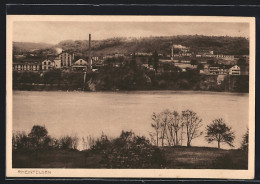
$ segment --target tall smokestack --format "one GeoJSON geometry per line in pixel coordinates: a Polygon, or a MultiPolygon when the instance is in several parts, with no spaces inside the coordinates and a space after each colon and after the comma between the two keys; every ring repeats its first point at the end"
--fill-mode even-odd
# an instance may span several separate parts
{"type": "Polygon", "coordinates": [[[92,70],[91,56],[91,34],[89,34],[89,54],[88,57],[89,55],[88,60],[89,69],[92,70]]]}
{"type": "Polygon", "coordinates": [[[173,46],[172,44],[171,55],[171,60],[173,60],[173,46]]]}

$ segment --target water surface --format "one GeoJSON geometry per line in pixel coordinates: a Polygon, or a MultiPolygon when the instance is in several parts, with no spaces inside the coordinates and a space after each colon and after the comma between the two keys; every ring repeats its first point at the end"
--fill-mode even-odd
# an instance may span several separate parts
{"type": "MultiPolygon", "coordinates": [[[[50,135],[58,137],[64,135],[72,135],[76,134],[80,137],[91,135],[94,136],[100,136],[102,131],[106,134],[113,137],[118,136],[122,130],[133,130],[136,134],[148,136],[151,130],[151,116],[153,112],[158,113],[167,108],[176,110],[180,112],[183,110],[190,109],[196,112],[203,120],[203,125],[202,129],[205,133],[205,127],[216,118],[224,118],[228,125],[232,127],[235,132],[236,138],[234,143],[237,149],[248,126],[248,118],[249,94],[221,93],[214,92],[170,91],[149,91],[127,92],[65,92],[57,91],[53,92],[21,91],[13,91],[13,130],[25,131],[28,133],[34,124],[45,125],[50,135]]],[[[216,143],[208,144],[203,136],[192,141],[192,145],[197,146],[216,146],[216,143]]]]}

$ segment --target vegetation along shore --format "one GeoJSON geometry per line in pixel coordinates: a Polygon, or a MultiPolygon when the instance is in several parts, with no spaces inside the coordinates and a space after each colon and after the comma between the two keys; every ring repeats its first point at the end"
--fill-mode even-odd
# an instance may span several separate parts
{"type": "Polygon", "coordinates": [[[149,138],[143,136],[137,135],[132,131],[125,131],[124,129],[118,137],[111,138],[103,133],[98,138],[87,135],[83,137],[65,135],[58,138],[48,134],[47,128],[43,125],[34,125],[29,133],[21,132],[13,132],[12,142],[13,168],[171,168],[178,169],[182,168],[187,169],[248,169],[248,129],[244,135],[239,149],[220,149],[222,144],[227,144],[232,148],[235,137],[235,132],[228,125],[223,118],[218,118],[214,120],[206,126],[205,130],[202,129],[203,121],[194,111],[188,109],[180,112],[173,110],[165,109],[164,111],[152,114],[151,125],[153,131],[149,132],[149,138]],[[204,136],[208,143],[215,142],[216,148],[208,147],[197,147],[192,145],[193,140],[200,136],[204,136]]]}

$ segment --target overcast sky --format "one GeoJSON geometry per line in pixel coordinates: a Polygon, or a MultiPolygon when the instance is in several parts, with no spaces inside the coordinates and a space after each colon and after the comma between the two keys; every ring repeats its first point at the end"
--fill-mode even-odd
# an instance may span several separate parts
{"type": "Polygon", "coordinates": [[[199,34],[197,35],[230,36],[240,36],[248,38],[249,36],[249,23],[200,23],[196,22],[190,23],[170,22],[155,22],[157,23],[149,22],[64,22],[55,22],[51,22],[14,22],[13,37],[13,41],[22,42],[42,42],[56,44],[63,40],[88,40],[88,34],[91,33],[93,40],[97,40],[115,37],[136,37],[163,36],[186,35],[192,35],[199,34]]]}

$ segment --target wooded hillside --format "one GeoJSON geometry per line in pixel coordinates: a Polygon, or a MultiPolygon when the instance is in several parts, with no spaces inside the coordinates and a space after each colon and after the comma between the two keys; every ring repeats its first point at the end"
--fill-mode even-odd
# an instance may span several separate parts
{"type": "MultiPolygon", "coordinates": [[[[244,55],[249,53],[249,40],[245,38],[241,37],[215,36],[210,36],[194,35],[192,36],[175,36],[167,37],[163,36],[159,37],[132,38],[112,38],[104,40],[93,40],[91,44],[92,45],[92,49],[96,56],[120,53],[121,54],[129,54],[135,52],[152,52],[156,50],[158,53],[165,54],[171,54],[171,44],[179,44],[188,47],[193,51],[206,50],[212,50],[216,53],[223,54],[244,55]]],[[[84,56],[88,54],[88,40],[66,40],[52,46],[53,49],[58,47],[64,50],[73,52],[79,56],[84,56]]],[[[28,48],[32,49],[32,44],[22,43],[14,42],[14,50],[24,49],[28,48]],[[31,46],[29,48],[28,44],[31,46]]],[[[42,47],[43,44],[41,42],[41,46],[37,46],[37,43],[35,43],[34,47],[39,49],[50,48],[50,45],[48,44],[44,47],[42,47]]]]}

